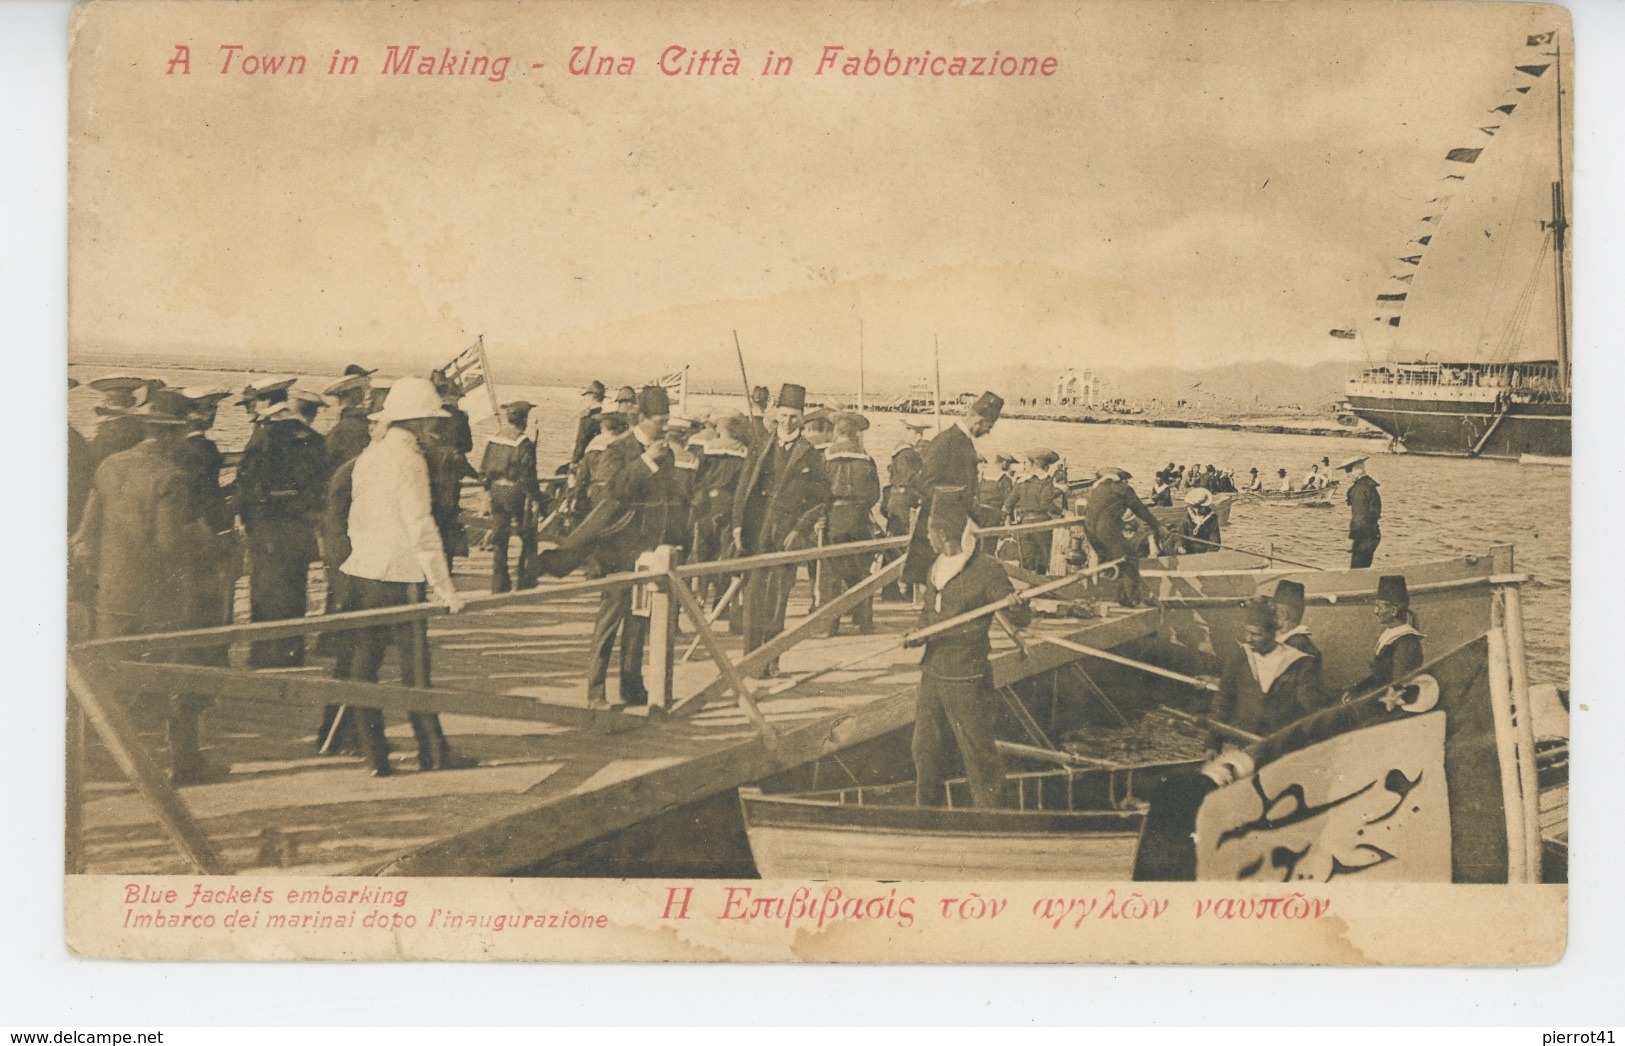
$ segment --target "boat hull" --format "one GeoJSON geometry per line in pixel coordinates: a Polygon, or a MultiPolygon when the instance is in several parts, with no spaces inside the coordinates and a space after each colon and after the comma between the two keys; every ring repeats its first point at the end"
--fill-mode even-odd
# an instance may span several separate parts
{"type": "Polygon", "coordinates": [[[1498,422],[1493,403],[1465,401],[1350,395],[1348,402],[1354,414],[1401,442],[1408,453],[1515,460],[1524,455],[1567,457],[1571,454],[1570,407],[1568,403],[1512,403],[1498,422]]]}
{"type": "Polygon", "coordinates": [[[1139,811],[1104,811],[1085,813],[975,810],[902,806],[857,806],[807,801],[795,798],[740,791],[749,843],[759,874],[765,878],[804,879],[894,879],[924,881],[1130,880],[1145,816],[1139,811]]]}

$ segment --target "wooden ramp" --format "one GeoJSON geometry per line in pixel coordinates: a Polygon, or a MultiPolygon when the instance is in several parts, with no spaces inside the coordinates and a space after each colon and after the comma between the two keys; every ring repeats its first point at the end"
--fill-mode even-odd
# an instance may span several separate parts
{"type": "MultiPolygon", "coordinates": [[[[811,619],[806,582],[793,595],[780,660],[783,678],[751,683],[745,701],[730,692],[729,672],[702,647],[685,662],[693,621],[660,641],[671,646],[671,710],[588,711],[583,680],[598,593],[582,582],[545,601],[503,598],[456,616],[428,613],[434,673],[430,690],[326,680],[331,661],[314,657],[309,668],[290,670],[201,669],[82,655],[90,682],[128,708],[140,748],[162,751],[162,727],[153,708],[129,695],[143,686],[213,692],[217,699],[204,728],[211,755],[232,767],[227,780],[170,792],[204,838],[214,870],[284,871],[298,874],[497,875],[511,873],[581,844],[909,725],[913,717],[919,652],[899,645],[918,613],[905,604],[876,603],[876,634],[822,637],[834,605],[811,619]],[[318,755],[314,736],[324,701],[364,701],[385,708],[397,774],[373,779],[357,758],[318,755]],[[481,760],[476,769],[420,772],[404,710],[438,711],[455,750],[481,760]]],[[[206,870],[176,842],[150,792],[93,739],[81,766],[78,868],[92,873],[156,873],[206,870]]],[[[1110,648],[1155,632],[1156,611],[1111,609],[1109,617],[1034,623],[1025,655],[995,629],[995,682],[1002,687],[1080,656],[1037,639],[1049,633],[1097,648],[1110,648]]],[[[475,594],[487,577],[488,555],[459,564],[458,583],[475,594]]],[[[747,673],[757,662],[743,656],[738,638],[717,631],[717,652],[747,673]]],[[[385,685],[398,668],[393,653],[383,669],[385,685]]]]}

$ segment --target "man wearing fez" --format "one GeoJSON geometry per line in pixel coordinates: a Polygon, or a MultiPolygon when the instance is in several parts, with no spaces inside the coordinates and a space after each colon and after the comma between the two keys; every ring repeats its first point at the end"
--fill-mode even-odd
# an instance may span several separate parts
{"type": "Polygon", "coordinates": [[[371,390],[370,377],[373,372],[352,364],[347,367],[344,375],[324,389],[324,395],[336,401],[340,409],[339,417],[326,435],[326,444],[331,466],[335,469],[358,456],[370,441],[370,423],[368,419],[368,402],[371,390]]]}
{"type": "Polygon", "coordinates": [[[902,576],[904,584],[922,584],[933,558],[926,525],[932,510],[933,492],[943,487],[959,493],[951,495],[964,498],[967,517],[973,509],[979,478],[978,455],[974,441],[990,433],[999,419],[1004,401],[992,392],[986,392],[964,409],[958,418],[929,442],[922,453],[922,467],[916,477],[915,486],[921,502],[902,576]]]}
{"type": "MultiPolygon", "coordinates": [[[[97,468],[92,489],[70,548],[73,566],[91,579],[94,639],[183,630],[220,623],[198,618],[199,589],[210,584],[207,567],[217,556],[215,531],[199,507],[192,476],[176,462],[176,444],[184,437],[192,404],[176,390],[155,388],[142,406],[130,408],[127,416],[140,422],[146,435],[135,447],[108,456],[97,468]]],[[[171,695],[166,710],[171,781],[180,786],[224,778],[226,769],[206,761],[200,750],[201,715],[211,700],[204,694],[171,695]]],[[[210,664],[216,651],[180,650],[161,657],[173,663],[210,664]]]]}
{"type": "MultiPolygon", "coordinates": [[[[636,421],[629,434],[606,445],[594,465],[595,480],[601,477],[603,484],[588,517],[557,546],[538,555],[538,573],[565,577],[591,557],[608,574],[633,571],[639,555],[657,547],[666,536],[673,454],[663,435],[671,411],[666,388],[646,385],[638,395],[636,421]]],[[[589,708],[607,708],[606,682],[610,657],[618,636],[620,643],[620,695],[625,706],[647,706],[648,693],[643,680],[643,653],[649,627],[648,617],[632,614],[633,591],[628,585],[602,591],[591,643],[586,698],[589,708]]]]}
{"type": "Polygon", "coordinates": [[[1318,707],[1326,703],[1327,696],[1323,679],[1323,656],[1304,621],[1306,607],[1305,590],[1302,583],[1294,580],[1284,579],[1277,583],[1273,596],[1276,619],[1276,641],[1302,651],[1312,661],[1308,670],[1310,677],[1309,687],[1318,707]]]}
{"type": "MultiPolygon", "coordinates": [[[[1260,736],[1271,734],[1318,710],[1321,698],[1314,688],[1314,660],[1298,648],[1278,642],[1276,610],[1272,598],[1258,595],[1247,603],[1242,641],[1226,655],[1218,692],[1213,697],[1208,719],[1260,736]]],[[[1226,745],[1216,730],[1207,741],[1209,755],[1217,755],[1226,745]]]]}
{"type": "Polygon", "coordinates": [[[527,432],[528,420],[534,405],[523,399],[502,406],[503,426],[486,444],[480,471],[490,499],[493,559],[491,589],[494,594],[510,591],[513,586],[509,568],[509,543],[516,529],[520,538],[519,575],[521,588],[531,583],[537,544],[535,514],[541,500],[535,443],[527,432]]]}
{"type": "MultiPolygon", "coordinates": [[[[815,530],[824,523],[830,497],[830,486],[823,458],[802,434],[805,388],[789,383],[781,387],[776,413],[776,430],[755,449],[734,495],[734,543],[745,556],[804,549],[815,543],[815,530]]],[[[786,607],[797,570],[794,564],[751,571],[746,581],[744,615],[746,653],[759,648],[783,630],[786,607]]],[[[758,678],[771,678],[779,674],[776,657],[759,668],[758,678]]]]}
{"type": "MultiPolygon", "coordinates": [[[[986,615],[928,638],[923,655],[912,749],[916,773],[917,803],[923,806],[945,805],[943,782],[951,778],[952,746],[956,746],[969,781],[973,806],[984,808],[1003,806],[1007,777],[993,734],[997,704],[993,684],[989,632],[993,615],[986,615]]],[[[922,629],[1012,595],[1015,590],[1002,563],[979,548],[969,521],[967,491],[941,490],[933,492],[933,512],[926,526],[934,556],[926,570],[924,603],[919,622],[922,629]]],[[[1001,612],[1015,629],[1027,626],[1032,611],[1022,602],[1001,612]]]]}
{"type": "MultiPolygon", "coordinates": [[[[863,446],[862,433],[869,428],[869,420],[861,414],[846,411],[837,416],[834,423],[836,438],[823,452],[830,485],[830,499],[826,543],[835,544],[869,540],[874,536],[875,526],[871,517],[880,499],[878,467],[863,446]]],[[[873,554],[836,558],[826,561],[821,576],[823,590],[820,594],[821,605],[826,604],[844,591],[860,583],[868,576],[873,554]]],[[[850,616],[861,634],[874,632],[872,595],[853,608],[850,616]]],[[[835,636],[841,622],[836,618],[831,620],[827,635],[835,636]]]]}
{"type": "MultiPolygon", "coordinates": [[[[262,412],[259,430],[246,447],[235,478],[236,506],[246,531],[250,586],[251,621],[268,621],[303,617],[306,613],[308,566],[319,555],[315,531],[325,500],[325,488],[331,471],[322,437],[311,428],[291,401],[285,400],[262,412]]],[[[249,665],[258,668],[299,666],[304,662],[304,637],[294,637],[258,641],[251,645],[249,665]]]]}

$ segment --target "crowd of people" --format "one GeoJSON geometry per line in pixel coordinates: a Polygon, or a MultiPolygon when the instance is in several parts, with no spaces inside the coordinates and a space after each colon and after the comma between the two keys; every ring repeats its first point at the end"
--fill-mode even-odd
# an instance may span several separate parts
{"type": "MultiPolygon", "coordinates": [[[[585,388],[569,460],[544,479],[525,400],[505,404],[477,469],[468,460],[475,444],[457,385],[438,372],[375,389],[371,370],[353,365],[317,395],[288,378],[255,380],[235,399],[253,425],[229,483],[227,459],[208,435],[229,392],[116,374],[89,383],[104,396],[94,440],[69,430],[70,603],[83,610],[74,637],[97,639],[231,624],[238,578],[247,572],[250,622],[304,618],[312,563],[326,571],[326,612],[374,611],[436,599],[455,613],[464,605],[451,571],[470,548],[462,511],[463,482],[473,480],[488,493],[493,594],[535,586],[543,576],[626,574],[663,546],[685,563],[720,562],[907,535],[907,553],[876,550],[750,563],[735,573],[708,573],[698,599],[740,634],[757,679],[779,675],[778,657],[762,651],[782,633],[798,570],[809,571],[817,603],[842,602],[842,614],[827,614],[826,636],[845,624],[872,633],[875,598],[915,602],[925,629],[1014,592],[1010,572],[1112,566],[1118,603],[1133,607],[1144,599],[1137,563],[1146,554],[1189,554],[1223,548],[1213,494],[1235,488],[1210,464],[1159,470],[1148,505],[1124,468],[1107,465],[1076,481],[1053,448],[984,457],[977,444],[997,426],[1004,400],[987,391],[935,433],[913,423],[882,466],[864,444],[870,421],[860,412],[810,406],[804,386],[754,387],[744,408],[679,414],[661,385],[585,388]],[[906,557],[892,584],[860,595],[876,566],[906,557]],[[1153,512],[1177,490],[1184,510],[1175,520],[1153,512]],[[338,415],[323,434],[313,424],[327,407],[338,415]],[[1002,542],[980,532],[1013,524],[1002,542]]],[[[1004,776],[991,733],[987,616],[932,635],[923,661],[915,760],[922,803],[938,795],[947,738],[958,745],[979,804],[992,802],[1004,776]]],[[[1312,707],[1324,700],[1298,600],[1284,582],[1269,610],[1250,609],[1246,662],[1228,666],[1216,716],[1265,727],[1266,709],[1312,707]]],[[[298,668],[311,656],[332,656],[335,678],[376,683],[389,648],[396,648],[404,686],[431,685],[426,623],[333,629],[308,648],[303,635],[257,639],[247,652],[249,668],[298,668]]],[[[650,617],[636,609],[633,584],[608,584],[601,592],[586,669],[587,706],[607,709],[609,664],[619,647],[618,696],[623,707],[651,704],[642,671],[650,617]]],[[[334,705],[324,710],[314,741],[320,753],[359,755],[374,776],[393,773],[380,710],[334,705]]],[[[208,698],[181,694],[166,709],[172,779],[180,785],[218,779],[226,770],[202,756],[199,722],[208,698]]],[[[409,715],[422,770],[466,769],[476,761],[452,750],[435,714],[409,715]]],[[[1361,475],[1350,490],[1356,565],[1380,540],[1375,482],[1361,475]]],[[[195,665],[226,667],[230,648],[222,643],[168,655],[195,665]]],[[[1005,612],[1006,623],[1020,628],[1028,612],[1019,602],[1005,612]]]]}

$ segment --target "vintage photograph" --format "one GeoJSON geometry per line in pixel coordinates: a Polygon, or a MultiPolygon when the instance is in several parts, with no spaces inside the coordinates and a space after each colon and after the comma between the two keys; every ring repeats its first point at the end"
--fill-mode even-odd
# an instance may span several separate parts
{"type": "MultiPolygon", "coordinates": [[[[135,0],[78,7],[71,46],[66,869],[70,944],[84,955],[163,955],[252,956],[260,931],[312,958],[383,910],[433,958],[508,927],[572,931],[711,918],[706,959],[744,958],[727,934],[875,928],[902,937],[943,919],[1015,935],[988,956],[1023,958],[1015,916],[1045,929],[1105,918],[1304,931],[1368,897],[1439,913],[1456,903],[1556,913],[1478,951],[1324,952],[1282,944],[1280,961],[1551,961],[1562,954],[1568,868],[1571,328],[1574,39],[1562,8],[1514,3],[804,3],[197,3],[135,0]],[[995,884],[1024,884],[1006,916],[995,884]],[[248,930],[217,939],[228,911],[248,930]]],[[[919,955],[878,937],[849,952],[866,962],[919,955]]],[[[550,957],[602,957],[550,936],[550,957]]],[[[1269,961],[1267,940],[1223,961],[1269,961]]],[[[628,937],[624,958],[667,957],[628,937]]]]}

